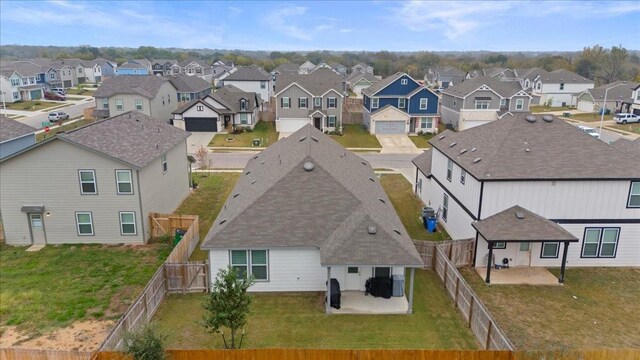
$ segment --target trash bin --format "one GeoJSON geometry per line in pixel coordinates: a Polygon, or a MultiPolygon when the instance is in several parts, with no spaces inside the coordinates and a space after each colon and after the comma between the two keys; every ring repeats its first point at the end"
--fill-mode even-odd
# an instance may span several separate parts
{"type": "Polygon", "coordinates": [[[571,113],[569,112],[564,112],[563,115],[565,117],[571,117],[571,113]]]}
{"type": "Polygon", "coordinates": [[[253,139],[252,144],[257,147],[261,145],[261,143],[260,139],[253,139]]]}
{"type": "Polygon", "coordinates": [[[392,296],[395,297],[401,297],[404,295],[405,279],[403,275],[393,275],[392,278],[392,296]]]}
{"type": "Polygon", "coordinates": [[[176,229],[175,234],[174,240],[172,245],[175,246],[179,243],[182,238],[186,233],[186,230],[180,229],[176,229]]]}
{"type": "Polygon", "coordinates": [[[427,227],[427,231],[430,232],[436,232],[437,228],[437,218],[435,217],[431,217],[426,219],[427,227]]]}

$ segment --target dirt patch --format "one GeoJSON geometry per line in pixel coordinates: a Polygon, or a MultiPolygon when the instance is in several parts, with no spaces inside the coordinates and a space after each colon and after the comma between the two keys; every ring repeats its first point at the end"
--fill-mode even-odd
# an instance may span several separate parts
{"type": "Polygon", "coordinates": [[[142,287],[138,286],[125,286],[112,296],[111,297],[109,305],[104,313],[105,318],[119,317],[123,315],[131,305],[136,298],[142,291],[142,287]]]}
{"type": "Polygon", "coordinates": [[[38,349],[87,351],[93,351],[97,350],[108,334],[115,322],[113,321],[84,321],[74,323],[68,327],[64,328],[33,338],[29,338],[17,331],[15,327],[9,327],[5,330],[0,338],[0,347],[8,347],[38,349]]]}

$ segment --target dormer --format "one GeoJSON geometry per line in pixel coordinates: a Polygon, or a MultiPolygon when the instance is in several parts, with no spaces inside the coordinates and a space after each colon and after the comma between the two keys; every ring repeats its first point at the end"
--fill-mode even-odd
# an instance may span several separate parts
{"type": "Polygon", "coordinates": [[[240,111],[247,111],[248,106],[248,102],[247,99],[243,98],[241,98],[240,101],[240,111]]]}

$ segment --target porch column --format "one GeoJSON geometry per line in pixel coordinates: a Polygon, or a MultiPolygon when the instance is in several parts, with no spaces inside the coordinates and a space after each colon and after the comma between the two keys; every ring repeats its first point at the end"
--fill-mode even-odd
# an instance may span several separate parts
{"type": "Polygon", "coordinates": [[[488,247],[489,251],[488,256],[488,262],[487,267],[485,283],[490,284],[490,274],[492,265],[493,253],[493,242],[488,242],[488,247]]]}
{"type": "Polygon", "coordinates": [[[566,263],[567,256],[569,244],[569,242],[564,242],[564,247],[562,259],[561,270],[559,279],[559,283],[564,283],[564,278],[566,263]]]}
{"type": "Polygon", "coordinates": [[[408,314],[412,314],[413,312],[412,308],[413,306],[414,278],[415,268],[411,267],[410,280],[409,296],[408,301],[408,314]]]}
{"type": "Polygon", "coordinates": [[[331,267],[327,267],[327,278],[326,305],[326,312],[327,314],[330,313],[331,290],[331,280],[330,282],[331,276],[331,267]]]}

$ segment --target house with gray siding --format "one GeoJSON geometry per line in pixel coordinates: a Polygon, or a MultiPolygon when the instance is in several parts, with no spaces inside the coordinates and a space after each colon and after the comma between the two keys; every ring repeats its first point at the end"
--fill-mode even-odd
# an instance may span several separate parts
{"type": "Polygon", "coordinates": [[[131,111],[50,138],[0,160],[0,210],[2,214],[6,243],[12,245],[81,243],[120,244],[143,244],[149,237],[148,213],[153,212],[172,213],[189,193],[190,189],[186,139],[189,133],[139,112],[131,111]]]}
{"type": "Polygon", "coordinates": [[[176,89],[177,93],[177,101],[181,103],[189,102],[189,101],[202,98],[211,93],[212,87],[210,83],[197,76],[182,75],[168,76],[169,79],[176,89]]]}
{"type": "Polygon", "coordinates": [[[15,120],[9,118],[4,115],[0,115],[0,159],[2,159],[35,144],[35,129],[27,125],[15,120]]]}
{"type": "Polygon", "coordinates": [[[220,79],[219,86],[233,85],[235,87],[247,92],[253,92],[258,94],[264,102],[269,102],[273,94],[272,85],[271,87],[272,76],[260,67],[253,65],[249,66],[237,66],[233,72],[231,72],[225,77],[220,79]]]}

